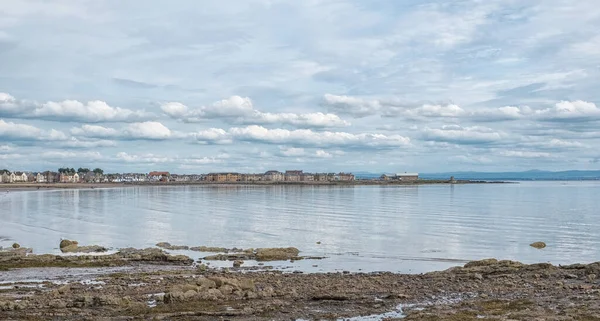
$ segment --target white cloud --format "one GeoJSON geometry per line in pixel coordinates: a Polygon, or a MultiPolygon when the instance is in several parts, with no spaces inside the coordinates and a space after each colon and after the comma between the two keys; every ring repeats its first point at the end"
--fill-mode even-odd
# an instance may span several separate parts
{"type": "Polygon", "coordinates": [[[53,129],[46,131],[30,125],[24,124],[20,124],[11,122],[7,122],[1,119],[0,120],[0,137],[4,140],[14,140],[51,141],[55,141],[66,140],[67,136],[63,132],[53,129]]]}
{"type": "Polygon", "coordinates": [[[233,142],[229,134],[225,130],[218,128],[211,128],[209,129],[200,131],[190,134],[190,137],[199,142],[204,142],[204,143],[208,142],[216,144],[229,144],[233,142]]]}
{"type": "Polygon", "coordinates": [[[305,152],[304,148],[284,147],[280,147],[280,153],[282,156],[291,157],[305,156],[305,152]]]}
{"type": "Polygon", "coordinates": [[[570,121],[574,122],[578,121],[583,122],[600,120],[600,108],[597,107],[595,103],[579,100],[574,101],[562,101],[556,104],[554,107],[536,111],[535,114],[540,120],[551,121],[570,121]]]}
{"type": "Polygon", "coordinates": [[[355,134],[344,132],[317,132],[307,129],[290,130],[284,129],[269,129],[255,125],[239,128],[235,127],[228,130],[227,132],[221,131],[211,140],[207,135],[195,135],[196,140],[208,142],[225,140],[227,138],[238,141],[257,142],[271,144],[276,144],[310,146],[337,146],[352,147],[375,148],[405,147],[410,145],[410,138],[399,135],[391,135],[373,134],[367,133],[355,134]]]}
{"type": "Polygon", "coordinates": [[[0,115],[11,118],[34,119],[65,121],[74,121],[95,123],[96,122],[132,122],[152,118],[153,115],[144,111],[135,111],[118,107],[111,107],[105,102],[97,100],[84,103],[74,100],[67,100],[59,102],[55,102],[51,101],[44,103],[17,100],[12,96],[6,93],[0,93],[0,115]]]}
{"type": "Polygon", "coordinates": [[[228,99],[222,100],[208,106],[192,109],[185,105],[177,102],[171,102],[161,105],[163,112],[172,118],[180,120],[189,123],[200,122],[211,119],[222,119],[230,123],[249,124],[283,124],[296,126],[315,127],[338,127],[349,126],[350,124],[334,114],[314,113],[306,113],[302,114],[292,113],[276,113],[262,112],[254,108],[250,98],[237,96],[233,96],[228,99]]]}
{"type": "Polygon", "coordinates": [[[226,159],[228,155],[218,155],[215,157],[184,157],[184,158],[169,156],[163,156],[149,153],[147,154],[131,154],[124,152],[120,152],[116,154],[115,160],[119,161],[123,161],[127,163],[140,164],[150,164],[165,163],[176,164],[199,165],[213,164],[222,163],[224,159],[226,159]]]}
{"type": "Polygon", "coordinates": [[[91,151],[85,152],[81,152],[59,151],[54,150],[52,151],[45,151],[40,154],[41,159],[48,160],[61,160],[65,159],[72,160],[79,159],[77,160],[85,159],[86,161],[93,160],[100,160],[104,157],[98,152],[91,151]]]}
{"type": "Polygon", "coordinates": [[[323,104],[330,110],[340,114],[345,114],[354,116],[356,118],[361,118],[377,114],[381,107],[381,103],[377,100],[368,100],[356,97],[335,95],[331,94],[325,94],[324,97],[323,104]]]}
{"type": "Polygon", "coordinates": [[[460,144],[483,144],[497,142],[501,141],[505,135],[490,128],[477,126],[467,127],[463,127],[456,125],[448,125],[438,129],[425,128],[423,131],[423,137],[425,140],[446,142],[460,144]]]}
{"type": "Polygon", "coordinates": [[[161,123],[148,121],[150,122],[134,123],[130,124],[119,130],[96,125],[84,125],[78,128],[72,128],[71,132],[74,136],[78,136],[92,138],[106,138],[130,140],[164,140],[178,136],[161,123]]]}
{"type": "Polygon", "coordinates": [[[467,114],[466,111],[459,106],[454,104],[438,105],[424,104],[423,106],[413,109],[409,109],[403,114],[409,118],[432,117],[459,117],[467,114]]]}
{"type": "Polygon", "coordinates": [[[500,151],[499,150],[498,155],[506,157],[525,158],[549,158],[554,156],[550,153],[546,152],[528,151],[519,151],[509,150],[507,151],[500,151]]]}

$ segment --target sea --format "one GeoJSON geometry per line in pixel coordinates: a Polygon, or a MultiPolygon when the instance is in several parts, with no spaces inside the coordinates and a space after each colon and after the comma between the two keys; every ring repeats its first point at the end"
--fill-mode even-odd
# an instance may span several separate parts
{"type": "MultiPolygon", "coordinates": [[[[472,260],[491,258],[514,260],[529,263],[549,262],[555,264],[587,263],[600,261],[600,181],[528,181],[503,184],[388,186],[202,185],[192,186],[153,186],[60,190],[0,191],[0,246],[9,246],[14,242],[34,249],[34,253],[60,253],[58,246],[61,239],[77,240],[82,245],[101,245],[116,250],[126,247],[146,248],[162,241],[176,245],[250,248],[294,246],[301,250],[301,255],[324,257],[324,259],[272,263],[276,269],[311,272],[345,271],[419,273],[450,268],[472,260]],[[548,247],[535,250],[530,243],[544,241],[548,247]]],[[[196,259],[200,259],[208,253],[182,251],[196,259]]]]}

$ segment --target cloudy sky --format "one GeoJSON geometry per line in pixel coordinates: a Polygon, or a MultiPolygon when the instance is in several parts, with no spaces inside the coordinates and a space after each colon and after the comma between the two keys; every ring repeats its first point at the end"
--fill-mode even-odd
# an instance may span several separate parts
{"type": "Polygon", "coordinates": [[[369,0],[231,0],[227,1],[83,0],[0,0],[0,167],[15,170],[38,170],[62,167],[101,167],[108,171],[135,171],[166,170],[183,173],[222,171],[262,172],[271,169],[302,169],[310,171],[436,172],[460,170],[503,171],[538,169],[600,169],[600,12],[597,0],[369,0]]]}

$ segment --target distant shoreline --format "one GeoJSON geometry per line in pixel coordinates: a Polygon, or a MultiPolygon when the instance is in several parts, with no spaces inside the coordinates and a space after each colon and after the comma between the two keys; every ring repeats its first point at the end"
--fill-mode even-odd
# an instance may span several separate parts
{"type": "Polygon", "coordinates": [[[504,184],[510,182],[500,181],[476,181],[458,180],[454,182],[447,180],[429,180],[407,181],[390,181],[368,180],[359,180],[355,181],[311,182],[237,182],[144,182],[110,183],[6,183],[0,184],[0,192],[2,189],[11,190],[45,190],[78,189],[111,188],[146,186],[233,186],[271,186],[275,185],[288,186],[386,186],[407,186],[430,185],[454,185],[477,184],[504,184]]]}

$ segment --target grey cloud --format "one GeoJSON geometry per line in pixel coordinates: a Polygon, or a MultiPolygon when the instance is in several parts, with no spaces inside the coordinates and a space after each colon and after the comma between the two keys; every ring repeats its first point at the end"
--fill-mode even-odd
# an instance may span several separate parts
{"type": "Polygon", "coordinates": [[[177,133],[172,131],[161,123],[159,122],[149,122],[135,123],[130,124],[120,129],[106,127],[95,125],[84,125],[80,127],[71,129],[71,134],[77,137],[82,137],[104,139],[137,140],[164,140],[173,138],[182,137],[177,133]]]}

